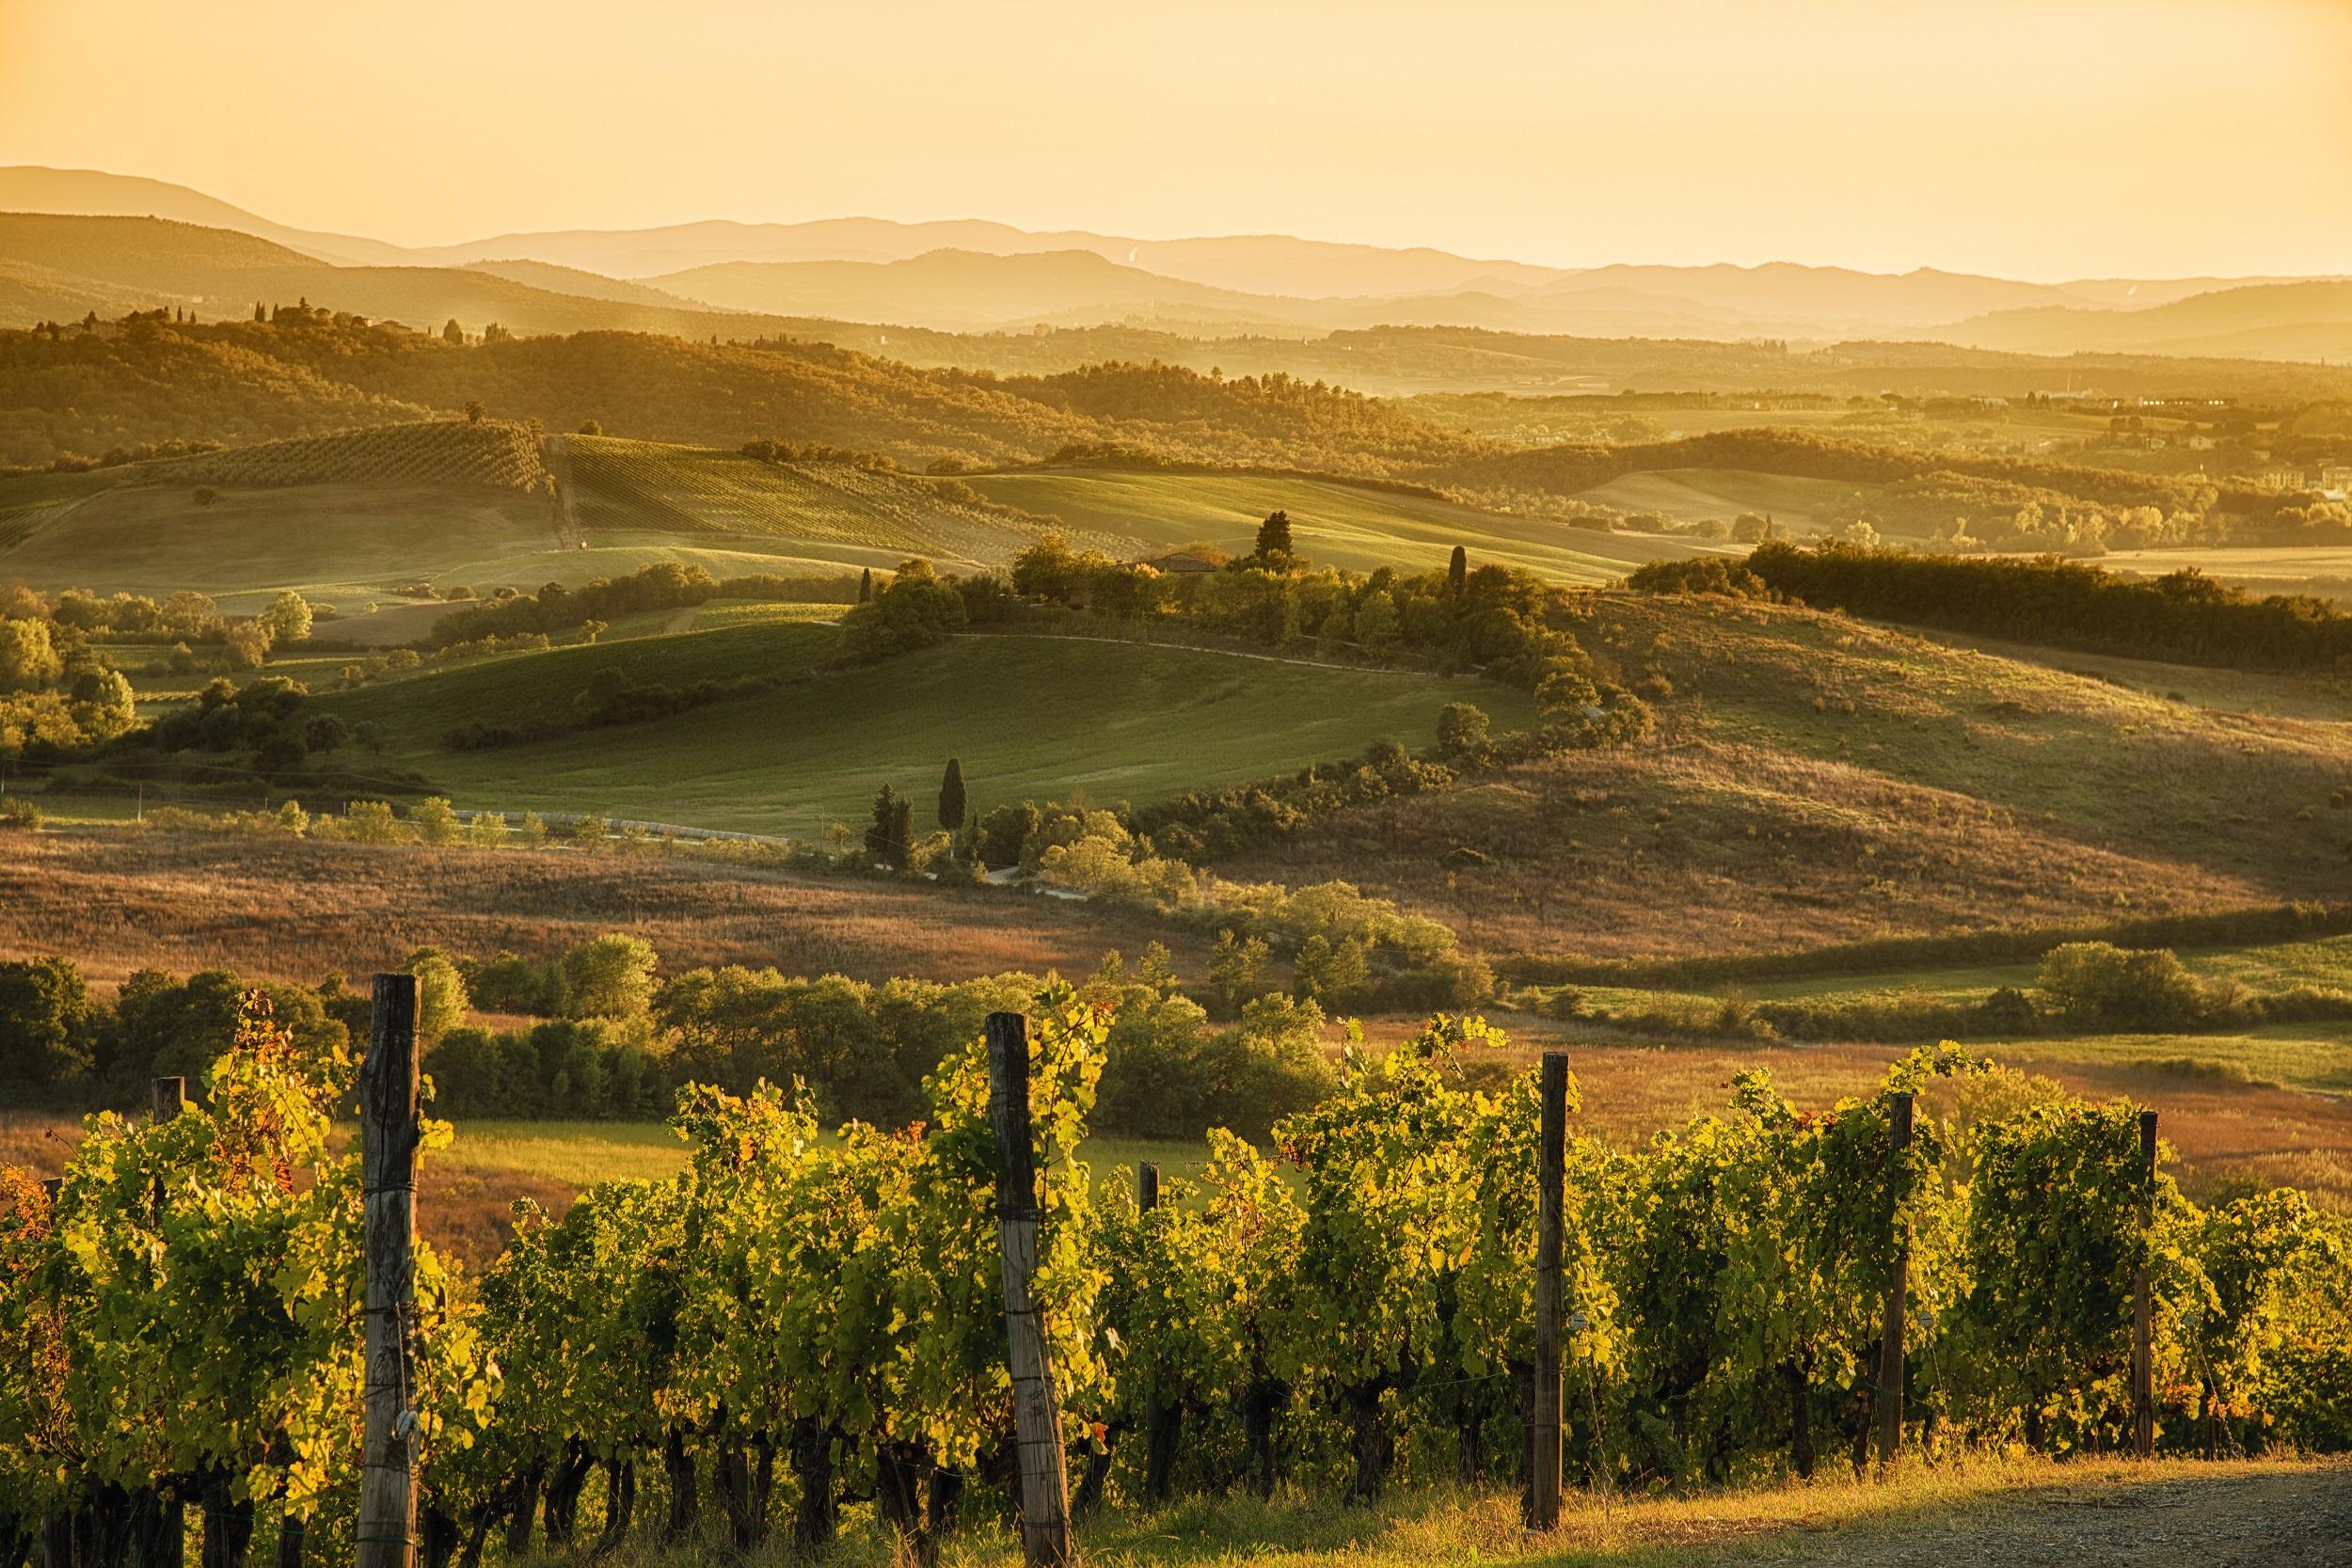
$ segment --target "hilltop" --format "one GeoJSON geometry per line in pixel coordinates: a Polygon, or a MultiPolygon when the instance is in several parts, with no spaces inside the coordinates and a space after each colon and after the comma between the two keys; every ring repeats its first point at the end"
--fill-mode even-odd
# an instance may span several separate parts
{"type": "Polygon", "coordinates": [[[1993,348],[2045,353],[2089,350],[2120,353],[2243,356],[2256,358],[2340,361],[2352,354],[2352,280],[2304,280],[2222,288],[2130,311],[2096,311],[2056,306],[2006,309],[1955,325],[1947,333],[1953,341],[1993,348]]]}
{"type": "Polygon", "coordinates": [[[724,307],[779,317],[820,317],[856,323],[914,325],[951,331],[983,330],[1047,322],[1077,323],[1168,315],[1229,322],[1297,320],[1304,312],[1260,296],[1178,280],[1114,263],[1091,251],[1075,250],[1003,257],[970,251],[942,250],[898,261],[723,262],[655,277],[648,281],[665,291],[724,307]]]}
{"type": "Polygon", "coordinates": [[[614,328],[707,334],[726,329],[692,303],[909,327],[1097,325],[1140,318],[1192,323],[1220,335],[1421,327],[1522,334],[1806,341],[1912,337],[2058,354],[2107,348],[2292,359],[2334,356],[2344,329],[2341,306],[2307,278],[2107,278],[2040,283],[1921,268],[1899,275],[1790,263],[1565,267],[1267,235],[1139,239],[1074,230],[1041,233],[979,220],[909,224],[856,217],[788,225],[706,221],[640,230],[511,233],[460,245],[417,248],[288,228],[182,187],[76,170],[0,168],[0,209],[45,215],[76,244],[0,232],[0,322],[178,304],[227,314],[221,272],[196,240],[179,267],[131,281],[88,237],[120,235],[138,223],[176,234],[197,225],[271,243],[280,293],[424,326],[453,315],[475,330],[490,320],[526,333],[614,328]],[[2233,296],[2268,293],[2261,307],[2233,296]]]}
{"type": "Polygon", "coordinates": [[[731,448],[756,437],[879,451],[918,467],[942,459],[982,465],[1040,460],[1068,447],[1138,448],[1167,458],[1227,466],[1267,465],[1377,476],[1474,451],[1483,444],[1355,393],[1284,377],[1224,378],[1167,367],[1118,363],[1034,377],[933,372],[824,344],[781,340],[715,343],[660,334],[598,332],[454,344],[437,335],[307,310],[268,322],[182,323],[148,318],[93,332],[0,334],[0,464],[44,464],[59,453],[176,438],[240,439],[236,433],[323,434],[359,422],[348,412],[368,405],[453,415],[478,400],[494,414],[567,431],[590,420],[631,436],[731,448]]]}

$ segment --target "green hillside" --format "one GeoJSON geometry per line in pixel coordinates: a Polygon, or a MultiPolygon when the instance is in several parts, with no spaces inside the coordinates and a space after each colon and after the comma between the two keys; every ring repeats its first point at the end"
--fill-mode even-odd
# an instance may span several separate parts
{"type": "Polygon", "coordinates": [[[1597,583],[1614,580],[1645,561],[1716,547],[1687,539],[1609,532],[1501,514],[1407,494],[1315,480],[1087,468],[971,476],[971,486],[993,500],[1060,520],[1075,537],[1089,530],[1133,536],[1158,551],[1192,542],[1209,542],[1238,555],[1252,548],[1257,526],[1273,510],[1289,513],[1300,551],[1316,562],[1364,571],[1386,565],[1422,569],[1441,565],[1457,544],[1487,561],[1527,569],[1559,581],[1597,583]]]}
{"type": "Polygon", "coordinates": [[[914,796],[924,824],[946,757],[961,757],[977,806],[1085,790],[1097,800],[1146,801],[1194,788],[1258,778],[1354,752],[1385,736],[1425,746],[1444,703],[1473,700],[1508,729],[1534,718],[1531,700],[1502,688],[1415,673],[1344,669],[1208,651],[1048,637],[969,637],[920,653],[656,721],[500,750],[458,752],[438,749],[439,736],[466,718],[516,721],[564,710],[596,664],[618,661],[642,681],[729,676],[803,665],[823,656],[831,627],[757,623],[589,648],[512,656],[473,667],[319,697],[323,709],[381,724],[391,739],[383,760],[421,770],[462,807],[583,811],[695,825],[807,835],[834,820],[861,820],[883,781],[914,796]]]}
{"type": "Polygon", "coordinates": [[[771,615],[688,634],[645,636],[493,656],[446,668],[429,668],[350,690],[323,694],[317,701],[352,723],[374,722],[392,753],[424,763],[439,755],[439,741],[452,728],[471,722],[491,725],[568,715],[574,698],[599,670],[617,669],[638,685],[684,685],[697,680],[803,671],[840,654],[840,629],[814,619],[771,615]]]}
{"type": "MultiPolygon", "coordinates": [[[[731,452],[606,437],[573,436],[560,439],[558,462],[564,466],[573,524],[591,546],[611,545],[617,537],[671,536],[805,564],[891,567],[909,556],[923,556],[958,569],[1004,564],[1043,531],[1020,517],[955,498],[957,486],[844,460],[776,463],[731,452]]],[[[1072,531],[1078,544],[1131,554],[1138,545],[1133,535],[1082,526],[1072,531]]]]}
{"type": "Polygon", "coordinates": [[[1631,513],[1660,513],[1682,521],[1731,521],[1742,514],[1762,515],[1787,526],[1826,519],[1827,514],[1860,492],[1873,492],[1877,487],[1840,481],[1729,469],[1663,468],[1629,474],[1576,493],[1575,499],[1631,513]]]}

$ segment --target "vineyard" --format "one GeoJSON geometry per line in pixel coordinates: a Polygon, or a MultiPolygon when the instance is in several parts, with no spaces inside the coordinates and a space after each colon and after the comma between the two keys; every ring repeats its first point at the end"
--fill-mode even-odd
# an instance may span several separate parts
{"type": "Polygon", "coordinates": [[[105,468],[77,472],[23,474],[0,479],[0,553],[28,537],[41,525],[62,518],[91,497],[123,482],[126,476],[138,471],[131,468],[105,468]]]}
{"type": "MultiPolygon", "coordinates": [[[[847,461],[769,462],[737,453],[606,437],[566,436],[580,523],[585,529],[794,540],[838,559],[870,559],[886,563],[917,555],[960,567],[1003,564],[1037,538],[1041,529],[1011,512],[956,499],[930,480],[847,461]]],[[[1074,531],[1073,543],[1124,556],[1140,553],[1138,541],[1102,528],[1074,531]]]]}
{"type": "MultiPolygon", "coordinates": [[[[242,1562],[257,1534],[276,1539],[278,1564],[410,1543],[379,1481],[415,1464],[416,1539],[428,1568],[642,1538],[819,1550],[847,1529],[894,1535],[927,1563],[961,1520],[1021,1518],[1033,1562],[1056,1496],[1073,1513],[1230,1490],[1370,1498],[1409,1478],[1523,1488],[1534,1519],[1548,1478],[1620,1495],[2018,1445],[2054,1454],[2226,1454],[2352,1446],[2352,1267],[2344,1228],[2283,1189],[2197,1208],[2160,1172],[2152,1117],[2126,1103],[2085,1104],[1943,1047],[1898,1062],[1875,1094],[1804,1113],[1751,1072],[1724,1107],[1629,1153],[1567,1130],[1577,1093],[1560,1062],[1515,1078],[1488,1061],[1503,1041],[1481,1021],[1440,1018],[1386,1056],[1350,1047],[1337,1094],[1278,1126],[1271,1153],[1215,1132],[1196,1182],[1089,1171],[1077,1156],[1109,1038],[1100,1017],[1050,990],[1027,1028],[1008,1014],[928,1079],[929,1118],[897,1132],[854,1123],[829,1132],[795,1092],[686,1090],[673,1123],[690,1156],[675,1179],[595,1186],[561,1219],[519,1206],[513,1244],[477,1281],[418,1251],[412,1297],[377,1298],[397,1232],[365,1219],[406,1149],[367,1111],[368,1180],[335,1134],[354,1064],[302,1057],[255,1007],[192,1106],[165,1080],[152,1120],[99,1116],[57,1183],[0,1177],[0,1541],[13,1568],[39,1538],[53,1562],[148,1563],[194,1506],[211,1566],[242,1562]]],[[[396,1044],[379,982],[374,1105],[396,1044]]],[[[448,1128],[419,1124],[422,1148],[448,1147],[448,1128]]]]}
{"type": "Polygon", "coordinates": [[[535,435],[524,425],[498,421],[388,424],[334,436],[273,442],[177,460],[138,469],[140,478],[201,485],[274,486],[328,483],[373,483],[471,485],[529,492],[545,489],[550,483],[535,435]]]}

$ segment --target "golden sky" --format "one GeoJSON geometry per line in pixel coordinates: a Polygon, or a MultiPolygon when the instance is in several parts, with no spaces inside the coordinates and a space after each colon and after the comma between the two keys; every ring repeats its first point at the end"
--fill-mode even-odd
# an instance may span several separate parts
{"type": "Polygon", "coordinates": [[[1560,263],[1804,261],[1895,271],[1923,265],[2027,277],[2352,272],[2352,0],[1276,0],[804,3],[273,0],[0,0],[0,160],[141,174],[187,184],[284,223],[429,245],[530,228],[632,227],[700,218],[962,217],[1133,235],[1283,232],[1560,263]]]}

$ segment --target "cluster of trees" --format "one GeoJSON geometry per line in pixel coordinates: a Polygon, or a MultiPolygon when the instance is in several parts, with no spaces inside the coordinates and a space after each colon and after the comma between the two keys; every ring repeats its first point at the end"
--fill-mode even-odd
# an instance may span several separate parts
{"type": "Polygon", "coordinates": [[[1864,523],[1873,534],[1891,531],[1930,537],[1933,548],[1958,552],[1986,549],[2010,551],[2033,550],[2086,557],[2108,550],[2226,543],[2232,536],[2231,520],[2223,514],[2149,504],[2107,504],[2007,479],[1938,471],[1905,479],[1833,510],[1824,520],[1843,531],[1864,523]]]}
{"type": "Polygon", "coordinates": [[[1554,713],[1534,729],[1491,737],[1486,714],[1472,704],[1454,703],[1441,711],[1435,749],[1417,757],[1393,738],[1375,742],[1359,757],[1319,763],[1292,775],[1209,791],[1195,791],[1131,812],[1131,825],[1166,853],[1198,864],[1278,842],[1337,812],[1393,797],[1448,788],[1464,777],[1564,752],[1629,744],[1645,737],[1654,725],[1654,711],[1642,698],[1613,682],[1601,681],[1588,705],[1554,713]]]}
{"type": "MultiPolygon", "coordinates": [[[[539,961],[503,951],[484,959],[419,948],[404,965],[420,979],[420,1028],[439,1115],[462,1117],[633,1118],[664,1116],[683,1085],[701,1082],[749,1095],[762,1083],[799,1083],[827,1114],[897,1127],[921,1114],[924,1079],[977,1030],[987,1012],[1024,1006],[1046,981],[1012,973],[957,983],[790,976],[735,965],[660,976],[657,952],[642,939],[610,933],[539,961]],[[520,1027],[489,1029],[469,1022],[476,1010],[532,1019],[520,1027]]],[[[244,1008],[260,1004],[306,1056],[328,1061],[366,1033],[368,1003],[333,975],[317,988],[247,981],[222,970],[180,978],[147,970],[131,976],[112,1005],[95,997],[72,961],[55,956],[0,964],[0,1107],[140,1104],[153,1075],[180,1075],[200,1083],[244,1008]]],[[[1154,942],[1133,967],[1114,950],[1074,994],[1103,1014],[1109,1031],[1100,1124],[1121,1133],[1173,1137],[1225,1125],[1262,1138],[1279,1117],[1314,1101],[1333,1082],[1321,1046],[1326,1014],[1314,995],[1290,995],[1265,967],[1221,1027],[1181,990],[1168,952],[1154,942]]]]}
{"type": "Polygon", "coordinates": [[[124,734],[135,723],[135,695],[129,680],[110,664],[80,615],[84,605],[72,604],[73,618],[60,620],[47,597],[14,585],[0,591],[0,759],[49,760],[124,734]]]}
{"type": "Polygon", "coordinates": [[[305,1054],[324,1061],[348,1046],[352,1020],[365,1028],[367,1000],[351,996],[336,977],[315,989],[245,980],[227,971],[206,971],[181,979],[153,969],[135,972],[124,980],[112,1003],[93,995],[76,966],[61,957],[0,961],[0,1103],[14,1107],[140,1104],[153,1076],[202,1077],[234,1031],[242,1012],[258,1003],[305,1054]]]}
{"type": "MultiPolygon", "coordinates": [[[[2169,1455],[2352,1448],[2341,1389],[2352,1368],[2352,1256],[2344,1225],[2288,1188],[2193,1202],[2141,1159],[2137,1106],[2099,1103],[1941,1049],[1897,1061],[1874,1091],[1802,1111],[1761,1071],[1740,1074],[1727,1102],[1629,1151],[1572,1127],[1565,1140],[1560,1284],[1570,1470],[1597,1488],[1678,1488],[1814,1472],[1832,1454],[1865,1465],[1883,1414],[1906,1449],[2115,1453],[2132,1440],[2136,1297],[2146,1316],[2156,1447],[2169,1455]],[[1890,1358],[1879,1361],[1899,1268],[1909,1293],[1890,1358]]],[[[438,1563],[504,1525],[506,1556],[576,1542],[582,1490],[605,1471],[606,1552],[628,1549],[641,1492],[671,1547],[691,1537],[707,1496],[734,1553],[757,1554],[785,1514],[797,1556],[824,1552],[859,1498],[914,1562],[934,1562],[961,1514],[1009,1512],[1018,1488],[985,1049],[965,1037],[927,1076],[920,1121],[898,1133],[824,1121],[772,1085],[741,1096],[697,1085],[675,1106],[688,1163],[675,1178],[594,1185],[560,1220],[525,1209],[513,1243],[475,1282],[421,1258],[413,1408],[422,1465],[419,1527],[438,1563]]],[[[1080,1158],[1109,1072],[1111,1023],[1064,990],[1027,998],[1041,1221],[1035,1290],[1080,1506],[1297,1487],[1368,1502],[1400,1479],[1478,1486],[1530,1480],[1541,1105],[1534,1074],[1492,1064],[1509,1042],[1479,1020],[1438,1018],[1390,1053],[1349,1051],[1334,1092],[1274,1125],[1279,1165],[1244,1138],[1212,1132],[1196,1180],[1168,1180],[1151,1209],[1080,1158]]],[[[164,1124],[100,1121],[50,1195],[23,1171],[1,1174],[0,1311],[0,1520],[79,1515],[131,1528],[199,1477],[209,1561],[237,1560],[259,1502],[279,1522],[278,1562],[349,1552],[358,1473],[360,1214],[353,1162],[328,1153],[350,1060],[312,1058],[250,1018],[216,1057],[207,1103],[164,1124]],[[191,1305],[190,1277],[246,1285],[191,1305]]]]}
{"type": "Polygon", "coordinates": [[[986,603],[995,582],[987,573],[967,580],[941,577],[927,559],[914,558],[902,562],[889,581],[876,590],[868,573],[861,586],[861,600],[843,619],[844,642],[853,659],[871,661],[937,644],[960,631],[971,617],[967,603],[976,597],[986,603]]]}
{"type": "Polygon", "coordinates": [[[1868,617],[2128,657],[2231,667],[2328,670],[2352,667],[2352,618],[2316,597],[2253,594],[2185,568],[2149,581],[2115,577],[2101,568],[2051,557],[1975,559],[1880,550],[1832,543],[1807,549],[1785,544],[1764,545],[1746,558],[1745,570],[1770,593],[1868,617]]]}
{"type": "Polygon", "coordinates": [[[278,774],[301,768],[314,756],[327,756],[355,740],[370,745],[375,740],[372,726],[364,736],[336,715],[310,710],[308,686],[287,676],[262,676],[240,687],[225,677],[215,677],[199,691],[194,704],[174,708],[152,722],[136,739],[161,752],[250,752],[256,768],[278,774]]]}
{"type": "Polygon", "coordinates": [[[1168,573],[1073,548],[1060,534],[1049,532],[1013,559],[1009,583],[1020,599],[1128,620],[1162,620],[1280,647],[1311,641],[1378,657],[1405,657],[1448,671],[1475,669],[1496,681],[1537,692],[1554,708],[1581,707],[1597,697],[1588,662],[1573,633],[1579,615],[1572,594],[1524,571],[1489,564],[1471,567],[1460,546],[1445,570],[1406,575],[1385,566],[1366,575],[1315,567],[1295,550],[1289,516],[1279,513],[1265,520],[1256,550],[1216,571],[1168,573]]]}

